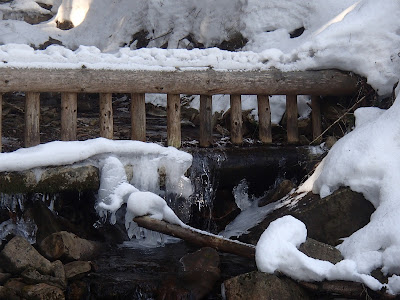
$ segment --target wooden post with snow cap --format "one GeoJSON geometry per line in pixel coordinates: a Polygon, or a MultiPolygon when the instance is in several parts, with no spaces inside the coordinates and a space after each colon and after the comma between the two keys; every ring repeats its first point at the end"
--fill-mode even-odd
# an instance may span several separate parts
{"type": "Polygon", "coordinates": [[[167,94],[167,142],[168,146],[172,146],[178,148],[181,146],[181,129],[180,110],[181,112],[180,103],[180,94],[167,94]]]}
{"type": "Polygon", "coordinates": [[[212,134],[213,130],[212,119],[212,96],[210,95],[200,95],[200,139],[199,144],[200,142],[200,147],[210,147],[213,143],[212,134]]]}
{"type": "Polygon", "coordinates": [[[61,140],[66,141],[73,141],[77,139],[77,93],[63,92],[65,93],[61,93],[61,140]]]}
{"type": "Polygon", "coordinates": [[[145,98],[145,94],[141,93],[140,94],[134,93],[131,96],[131,140],[146,141],[146,117],[145,98]]]}
{"type": "Polygon", "coordinates": [[[321,140],[321,134],[322,130],[321,123],[321,115],[320,104],[320,100],[319,96],[313,96],[315,95],[311,96],[312,117],[313,138],[314,143],[320,144],[321,140]]]}
{"type": "Polygon", "coordinates": [[[268,144],[272,142],[271,118],[271,113],[270,109],[269,96],[267,95],[257,95],[258,107],[259,129],[259,137],[261,142],[265,144],[268,144]]]}
{"type": "Polygon", "coordinates": [[[286,105],[287,127],[287,139],[288,143],[298,143],[299,141],[298,128],[298,116],[297,99],[297,95],[287,95],[286,98],[286,105]]]}
{"type": "Polygon", "coordinates": [[[231,117],[231,142],[236,145],[239,145],[243,143],[242,124],[242,116],[241,99],[241,95],[230,95],[231,117]]]}
{"type": "Polygon", "coordinates": [[[40,144],[40,130],[39,126],[40,112],[40,93],[34,92],[27,92],[25,102],[25,147],[31,147],[40,144]]]}
{"type": "Polygon", "coordinates": [[[109,139],[113,139],[113,117],[112,98],[112,94],[110,93],[100,93],[99,100],[99,110],[100,132],[100,136],[109,139]]]}

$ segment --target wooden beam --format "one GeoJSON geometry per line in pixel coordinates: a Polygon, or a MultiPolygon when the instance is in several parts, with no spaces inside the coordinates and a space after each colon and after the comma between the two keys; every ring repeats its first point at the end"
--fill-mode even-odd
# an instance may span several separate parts
{"type": "Polygon", "coordinates": [[[241,99],[241,95],[232,95],[230,96],[231,116],[231,142],[236,145],[239,145],[243,143],[242,124],[242,116],[241,99]]]}
{"type": "Polygon", "coordinates": [[[112,97],[112,93],[100,93],[99,100],[99,116],[100,126],[100,136],[109,139],[113,139],[113,116],[112,97]]]}
{"type": "Polygon", "coordinates": [[[212,95],[217,94],[239,94],[284,95],[288,94],[323,95],[339,95],[352,94],[357,91],[358,77],[348,73],[334,70],[283,72],[275,69],[256,71],[216,71],[211,69],[207,70],[144,71],[132,70],[77,69],[5,68],[1,69],[0,82],[0,92],[24,91],[43,92],[52,92],[123,93],[150,93],[212,95]]]}
{"type": "Polygon", "coordinates": [[[181,143],[181,124],[180,113],[181,109],[180,100],[180,94],[168,94],[167,97],[167,142],[168,146],[172,146],[180,149],[181,143]]]}
{"type": "Polygon", "coordinates": [[[261,142],[265,144],[268,144],[272,142],[271,120],[271,113],[270,109],[269,96],[267,95],[257,95],[258,106],[259,128],[259,137],[261,142]]]}
{"type": "Polygon", "coordinates": [[[77,93],[71,93],[61,93],[61,140],[66,141],[73,141],[77,139],[77,93]]]}
{"type": "Polygon", "coordinates": [[[212,114],[212,96],[206,95],[200,95],[200,139],[199,141],[200,147],[208,147],[212,146],[213,142],[212,133],[213,133],[212,114]]]}
{"type": "Polygon", "coordinates": [[[35,146],[40,144],[40,130],[39,126],[40,112],[40,93],[30,92],[26,92],[25,109],[25,147],[30,147],[35,146]]]}
{"type": "Polygon", "coordinates": [[[298,128],[298,116],[297,99],[297,95],[287,95],[286,98],[286,105],[287,127],[287,139],[288,143],[298,143],[299,141],[298,128]]]}
{"type": "Polygon", "coordinates": [[[313,139],[314,143],[318,144],[321,143],[321,138],[320,136],[322,131],[321,122],[320,100],[319,96],[311,96],[312,116],[312,117],[313,139]]]}
{"type": "Polygon", "coordinates": [[[146,117],[145,98],[145,94],[131,94],[131,139],[133,140],[146,141],[146,117]]]}
{"type": "Polygon", "coordinates": [[[147,216],[137,217],[133,219],[139,226],[155,231],[183,239],[188,242],[202,247],[206,246],[211,247],[219,251],[230,253],[249,258],[254,259],[255,255],[255,247],[249,244],[245,244],[237,241],[231,240],[215,235],[202,233],[194,229],[188,228],[184,228],[178,225],[174,225],[161,220],[157,220],[147,216]]]}

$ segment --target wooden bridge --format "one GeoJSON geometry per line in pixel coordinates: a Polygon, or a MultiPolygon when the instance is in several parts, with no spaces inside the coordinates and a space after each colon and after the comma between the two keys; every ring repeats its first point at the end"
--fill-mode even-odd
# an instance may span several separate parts
{"type": "Polygon", "coordinates": [[[189,70],[161,71],[109,70],[89,69],[82,65],[81,69],[3,68],[0,72],[0,133],[1,131],[1,109],[2,93],[11,92],[25,92],[25,148],[40,144],[39,120],[40,116],[40,92],[61,92],[61,140],[67,141],[76,140],[77,124],[77,93],[100,93],[100,99],[100,136],[113,139],[113,120],[112,93],[131,93],[131,139],[146,141],[146,122],[145,93],[158,93],[167,94],[167,145],[179,148],[181,143],[180,94],[200,95],[200,122],[199,143],[202,148],[212,146],[212,95],[229,93],[231,109],[231,142],[237,146],[243,143],[242,124],[241,95],[257,95],[259,118],[259,138],[261,142],[267,144],[272,142],[269,95],[286,95],[287,127],[287,143],[295,143],[299,142],[298,127],[297,95],[311,95],[312,107],[313,137],[317,138],[321,133],[321,120],[319,98],[326,95],[353,95],[357,90],[358,77],[336,70],[303,71],[295,72],[282,72],[278,70],[244,71],[189,70]]]}

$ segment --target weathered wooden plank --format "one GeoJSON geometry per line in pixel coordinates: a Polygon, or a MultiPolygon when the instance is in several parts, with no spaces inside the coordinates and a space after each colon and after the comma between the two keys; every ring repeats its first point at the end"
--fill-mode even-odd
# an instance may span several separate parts
{"type": "Polygon", "coordinates": [[[271,113],[270,109],[269,96],[267,95],[257,95],[258,106],[259,128],[259,137],[261,142],[265,144],[271,143],[272,141],[271,120],[271,113]]]}
{"type": "Polygon", "coordinates": [[[181,109],[180,100],[180,94],[168,94],[167,97],[167,142],[168,146],[172,146],[178,148],[181,146],[181,126],[180,113],[181,109]]]}
{"type": "Polygon", "coordinates": [[[200,139],[199,141],[200,147],[210,147],[213,143],[212,135],[213,131],[212,118],[212,96],[206,95],[200,95],[200,139]]]}
{"type": "Polygon", "coordinates": [[[131,139],[133,140],[146,141],[146,117],[145,98],[145,94],[141,93],[142,94],[131,94],[131,99],[132,97],[131,104],[131,139]]]}
{"type": "Polygon", "coordinates": [[[315,144],[316,142],[318,145],[321,141],[321,137],[320,136],[322,131],[321,122],[320,100],[319,96],[311,96],[312,116],[312,117],[313,139],[315,144]]]}
{"type": "Polygon", "coordinates": [[[77,136],[77,93],[71,93],[61,93],[61,140],[66,141],[71,141],[76,140],[77,136]]]}
{"type": "Polygon", "coordinates": [[[230,95],[231,117],[231,142],[236,145],[239,145],[243,143],[242,124],[242,116],[241,99],[241,95],[230,95]]]}
{"type": "Polygon", "coordinates": [[[288,143],[298,143],[299,139],[298,130],[298,116],[297,99],[297,95],[287,95],[286,98],[286,105],[287,127],[287,139],[288,143]]]}
{"type": "Polygon", "coordinates": [[[275,95],[298,94],[331,95],[353,94],[357,89],[357,76],[352,76],[348,73],[332,70],[284,72],[275,69],[256,71],[236,71],[194,70],[158,71],[112,70],[76,69],[50,69],[28,68],[2,68],[0,78],[0,92],[22,91],[45,92],[77,92],[100,93],[110,93],[114,92],[129,93],[206,94],[210,95],[217,94],[264,94],[275,95]]]}
{"type": "Polygon", "coordinates": [[[40,112],[40,93],[30,92],[26,92],[25,109],[25,137],[24,141],[25,143],[25,147],[31,147],[40,144],[40,130],[39,126],[40,112]]]}
{"type": "Polygon", "coordinates": [[[101,93],[99,97],[99,114],[100,136],[109,139],[113,139],[113,116],[112,97],[112,93],[101,93]]]}

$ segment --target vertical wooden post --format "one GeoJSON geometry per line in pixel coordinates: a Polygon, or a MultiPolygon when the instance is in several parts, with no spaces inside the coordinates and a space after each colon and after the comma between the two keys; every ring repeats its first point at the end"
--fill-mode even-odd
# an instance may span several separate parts
{"type": "Polygon", "coordinates": [[[181,135],[180,104],[180,94],[168,94],[167,97],[167,140],[168,146],[172,146],[178,148],[181,146],[181,135]]]}
{"type": "Polygon", "coordinates": [[[112,93],[100,93],[99,100],[99,110],[100,132],[100,136],[109,139],[113,139],[113,116],[112,97],[112,93]]]}
{"type": "Polygon", "coordinates": [[[242,118],[241,99],[241,95],[232,95],[230,96],[231,116],[231,142],[236,145],[242,144],[243,142],[242,127],[242,118]]]}
{"type": "Polygon", "coordinates": [[[313,137],[314,142],[318,144],[321,143],[321,138],[320,136],[322,131],[321,122],[320,100],[319,96],[311,96],[312,117],[313,137]]]}
{"type": "Polygon", "coordinates": [[[76,140],[77,136],[77,93],[63,92],[65,93],[61,93],[61,140],[66,141],[71,141],[76,140]]]}
{"type": "Polygon", "coordinates": [[[271,120],[271,113],[270,109],[269,96],[267,95],[257,95],[258,107],[259,129],[259,137],[261,142],[267,144],[272,142],[271,120]]]}
{"type": "Polygon", "coordinates": [[[298,130],[298,116],[297,99],[297,95],[287,95],[286,98],[286,104],[287,126],[287,139],[288,143],[298,143],[299,139],[298,130]]]}
{"type": "Polygon", "coordinates": [[[146,141],[146,119],[145,98],[145,94],[131,94],[131,139],[133,140],[146,141]]]}
{"type": "Polygon", "coordinates": [[[208,95],[200,95],[200,147],[208,147],[212,145],[213,143],[212,135],[213,131],[212,120],[212,96],[208,95]]]}
{"type": "Polygon", "coordinates": [[[40,144],[40,130],[39,126],[40,112],[40,93],[34,92],[26,92],[25,109],[25,147],[31,147],[40,144]]]}
{"type": "Polygon", "coordinates": [[[0,152],[2,152],[2,109],[3,105],[2,103],[3,97],[2,99],[3,94],[1,92],[0,94],[0,152]]]}

